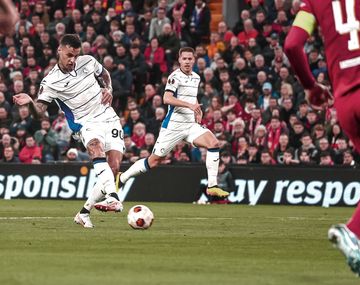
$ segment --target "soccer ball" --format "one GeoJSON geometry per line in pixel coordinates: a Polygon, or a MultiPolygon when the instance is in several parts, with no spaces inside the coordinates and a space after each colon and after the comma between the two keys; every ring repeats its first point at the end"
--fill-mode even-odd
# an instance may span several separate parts
{"type": "Polygon", "coordinates": [[[127,218],[128,218],[128,224],[134,229],[147,229],[152,225],[154,218],[154,216],[151,210],[147,207],[143,205],[135,205],[129,210],[127,218]]]}

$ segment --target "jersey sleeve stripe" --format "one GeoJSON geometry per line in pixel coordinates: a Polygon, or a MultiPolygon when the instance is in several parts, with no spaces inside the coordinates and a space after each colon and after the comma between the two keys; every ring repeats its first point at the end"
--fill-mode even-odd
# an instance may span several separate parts
{"type": "Polygon", "coordinates": [[[80,82],[80,80],[75,83],[74,85],[68,87],[68,88],[72,88],[80,83],[81,83],[88,77],[93,74],[92,72],[90,73],[84,77],[80,82]]]}
{"type": "Polygon", "coordinates": [[[80,70],[81,68],[90,62],[91,62],[92,59],[91,59],[85,63],[75,70],[76,71],[80,70]]]}
{"type": "Polygon", "coordinates": [[[80,95],[85,91],[92,87],[92,86],[96,84],[96,81],[94,81],[94,83],[90,86],[89,87],[87,86],[82,90],[74,96],[66,99],[62,101],[65,102],[69,100],[73,99],[80,95]]]}
{"type": "MultiPolygon", "coordinates": [[[[70,77],[70,74],[65,77],[57,81],[51,83],[49,84],[54,84],[62,81],[70,77]]],[[[45,83],[45,81],[41,82],[44,83],[45,83]]]]}
{"type": "Polygon", "coordinates": [[[82,107],[95,98],[101,93],[101,89],[96,95],[91,98],[86,102],[83,104],[73,109],[74,110],[76,110],[82,107]]]}
{"type": "Polygon", "coordinates": [[[305,11],[299,11],[292,25],[300,28],[304,30],[310,35],[312,34],[315,28],[316,24],[316,20],[313,14],[310,13],[305,11]]]}

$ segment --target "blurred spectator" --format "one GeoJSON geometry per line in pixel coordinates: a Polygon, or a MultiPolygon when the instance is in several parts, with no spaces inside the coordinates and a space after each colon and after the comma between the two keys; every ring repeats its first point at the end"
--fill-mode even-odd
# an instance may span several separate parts
{"type": "Polygon", "coordinates": [[[2,154],[2,160],[1,158],[0,163],[20,163],[20,162],[19,158],[15,155],[15,151],[13,147],[11,145],[4,147],[2,154]]]}
{"type": "Polygon", "coordinates": [[[164,49],[165,53],[165,57],[167,62],[168,68],[170,70],[172,66],[172,63],[177,59],[178,55],[178,51],[180,47],[180,41],[177,37],[175,33],[173,31],[170,24],[169,23],[165,23],[162,28],[161,32],[158,37],[159,43],[160,46],[164,49]]]}
{"type": "Polygon", "coordinates": [[[221,21],[218,23],[218,27],[217,32],[219,36],[221,41],[223,42],[227,45],[229,44],[231,40],[234,36],[233,32],[229,29],[225,21],[221,21]]]}
{"type": "Polygon", "coordinates": [[[117,68],[111,73],[113,90],[113,101],[112,106],[114,107],[115,111],[120,111],[118,110],[124,111],[126,104],[126,103],[128,99],[131,94],[131,92],[133,81],[133,76],[131,72],[127,69],[125,64],[121,62],[117,64],[117,68]]]}
{"type": "MultiPolygon", "coordinates": [[[[330,157],[332,164],[335,156],[335,152],[331,147],[327,138],[325,136],[318,141],[318,145],[319,155],[321,155],[317,157],[318,160],[317,161],[321,163],[321,156],[322,154],[326,153],[326,155],[330,156],[330,157]]],[[[327,159],[324,160],[328,161],[327,159]]],[[[325,161],[324,163],[326,163],[325,161]]]]}
{"type": "Polygon", "coordinates": [[[271,165],[275,164],[275,163],[272,158],[271,154],[268,149],[264,149],[261,151],[261,155],[260,160],[262,165],[271,165]]]}
{"type": "Polygon", "coordinates": [[[157,107],[155,110],[155,117],[149,120],[148,123],[147,128],[148,132],[152,133],[157,137],[159,133],[162,122],[164,119],[166,114],[164,108],[162,107],[157,107]]]}
{"type": "Polygon", "coordinates": [[[11,135],[15,135],[17,129],[21,127],[25,129],[27,133],[32,133],[33,131],[32,125],[33,121],[28,106],[24,105],[25,106],[19,106],[18,108],[18,112],[15,112],[15,118],[10,125],[10,131],[11,135]]]}
{"type": "Polygon", "coordinates": [[[70,141],[72,132],[69,127],[64,113],[61,111],[59,111],[58,115],[53,121],[51,127],[51,129],[55,131],[57,135],[57,139],[56,142],[58,150],[57,151],[59,155],[63,154],[65,151],[69,146],[70,141]]]}
{"type": "Polygon", "coordinates": [[[274,117],[271,118],[270,126],[269,124],[267,135],[266,138],[267,143],[267,147],[272,154],[277,147],[279,143],[280,135],[283,133],[287,132],[287,130],[281,123],[279,117],[274,116],[274,117]]]}
{"type": "Polygon", "coordinates": [[[51,128],[51,124],[49,118],[43,118],[41,121],[41,129],[35,132],[34,137],[35,140],[37,144],[41,149],[43,162],[48,162],[53,161],[58,158],[57,147],[57,141],[58,137],[56,132],[52,129],[51,128]]]}
{"type": "Polygon", "coordinates": [[[152,38],[160,36],[163,30],[164,25],[166,24],[170,24],[170,19],[166,17],[166,11],[164,8],[160,7],[161,8],[158,8],[156,13],[156,17],[151,20],[149,32],[149,36],[148,40],[150,41],[152,38]]]}
{"type": "Polygon", "coordinates": [[[131,139],[135,144],[138,148],[142,148],[145,144],[145,140],[146,128],[144,123],[139,122],[135,124],[133,130],[133,134],[131,137],[131,139]]]}
{"type": "Polygon", "coordinates": [[[345,152],[344,150],[343,157],[343,165],[345,166],[349,166],[355,168],[359,167],[357,166],[359,165],[355,162],[353,154],[351,150],[346,150],[345,152]]]}
{"type": "Polygon", "coordinates": [[[34,137],[31,135],[27,135],[25,140],[26,144],[21,150],[19,153],[19,158],[22,163],[31,164],[40,164],[42,159],[42,154],[41,149],[38,145],[37,147],[34,137]]]}
{"type": "Polygon", "coordinates": [[[165,53],[163,48],[159,46],[159,43],[157,38],[152,38],[149,45],[146,48],[144,54],[146,62],[150,76],[149,79],[150,83],[155,84],[160,82],[161,78],[161,74],[167,72],[167,66],[165,58],[165,53]]]}
{"type": "Polygon", "coordinates": [[[260,153],[256,144],[254,143],[250,143],[248,147],[248,163],[251,164],[256,164],[260,163],[260,153]]]}
{"type": "Polygon", "coordinates": [[[221,151],[220,157],[220,161],[226,165],[227,165],[231,164],[235,162],[235,158],[227,151],[223,151],[222,153],[221,151]]]}
{"type": "MultiPolygon", "coordinates": [[[[278,146],[275,148],[273,156],[277,164],[285,164],[284,160],[284,156],[285,152],[289,149],[289,136],[285,133],[284,133],[280,135],[279,142],[278,146]]],[[[292,151],[292,158],[294,155],[294,151],[292,151]]]]}
{"type": "Polygon", "coordinates": [[[66,153],[66,158],[65,156],[64,162],[79,162],[80,160],[78,156],[78,150],[75,148],[70,148],[66,153]]]}
{"type": "Polygon", "coordinates": [[[330,166],[334,165],[334,163],[330,154],[328,151],[324,151],[320,152],[320,158],[319,165],[324,166],[330,166]]]}
{"type": "Polygon", "coordinates": [[[283,156],[283,164],[286,165],[296,165],[300,163],[295,157],[294,159],[294,152],[293,148],[287,148],[284,153],[283,156]]]}
{"type": "Polygon", "coordinates": [[[237,36],[239,40],[239,44],[245,47],[249,46],[248,45],[248,43],[251,38],[256,39],[256,38],[258,35],[258,31],[254,28],[253,23],[254,22],[250,19],[246,19],[244,22],[244,30],[237,34],[237,36]]]}
{"type": "Polygon", "coordinates": [[[204,0],[195,0],[195,7],[192,14],[190,28],[191,37],[192,37],[194,46],[198,45],[199,42],[208,41],[210,34],[210,29],[211,13],[209,8],[205,2],[204,0]]]}

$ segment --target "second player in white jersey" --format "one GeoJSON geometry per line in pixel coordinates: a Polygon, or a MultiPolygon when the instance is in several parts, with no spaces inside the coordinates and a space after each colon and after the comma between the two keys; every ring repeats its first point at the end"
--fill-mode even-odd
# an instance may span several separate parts
{"type": "MultiPolygon", "coordinates": [[[[185,102],[192,104],[197,104],[197,98],[198,90],[200,82],[200,76],[196,73],[192,71],[190,75],[186,74],[179,68],[172,72],[168,78],[167,85],[166,83],[165,91],[169,91],[174,93],[174,97],[185,102]]],[[[195,123],[195,116],[194,111],[186,107],[170,106],[167,114],[162,124],[162,127],[171,129],[184,130],[189,127],[185,124],[191,123],[195,123]]]]}
{"type": "Polygon", "coordinates": [[[103,71],[102,65],[93,57],[88,55],[78,57],[75,63],[75,69],[65,74],[57,64],[42,81],[40,85],[38,100],[48,104],[54,100],[64,112],[70,127],[74,132],[78,132],[85,123],[114,120],[119,118],[109,104],[105,105],[101,103],[101,94],[102,90],[99,85],[97,77],[101,75],[103,71]]]}
{"type": "Polygon", "coordinates": [[[230,194],[217,186],[217,179],[219,160],[219,142],[214,135],[208,129],[201,126],[200,124],[202,117],[201,105],[198,103],[197,96],[200,80],[200,76],[191,70],[195,62],[194,50],[189,47],[180,48],[179,55],[180,68],[174,71],[168,78],[164,94],[164,103],[169,105],[169,109],[163,123],[152,153],[148,158],[138,160],[125,172],[121,174],[119,178],[121,183],[125,183],[131,177],[144,173],[157,166],[168,153],[181,141],[185,141],[197,147],[203,147],[207,149],[206,166],[208,174],[208,180],[207,195],[225,197],[230,194]]]}

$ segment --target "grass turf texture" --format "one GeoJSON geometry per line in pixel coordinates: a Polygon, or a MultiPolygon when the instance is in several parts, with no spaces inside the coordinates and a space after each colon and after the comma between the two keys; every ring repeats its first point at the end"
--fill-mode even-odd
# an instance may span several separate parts
{"type": "MultiPolygon", "coordinates": [[[[334,223],[346,221],[352,212],[353,208],[336,208],[268,206],[220,205],[200,205],[169,203],[144,203],[152,209],[155,215],[155,221],[151,229],[145,231],[133,230],[127,224],[125,213],[101,213],[94,210],[92,220],[96,227],[92,229],[85,229],[73,223],[73,216],[82,205],[81,201],[0,200],[0,284],[6,285],[19,284],[162,284],[277,284],[359,284],[359,279],[351,273],[339,251],[332,248],[326,237],[329,226],[334,223]]],[[[126,211],[136,203],[125,202],[126,211]]]]}

